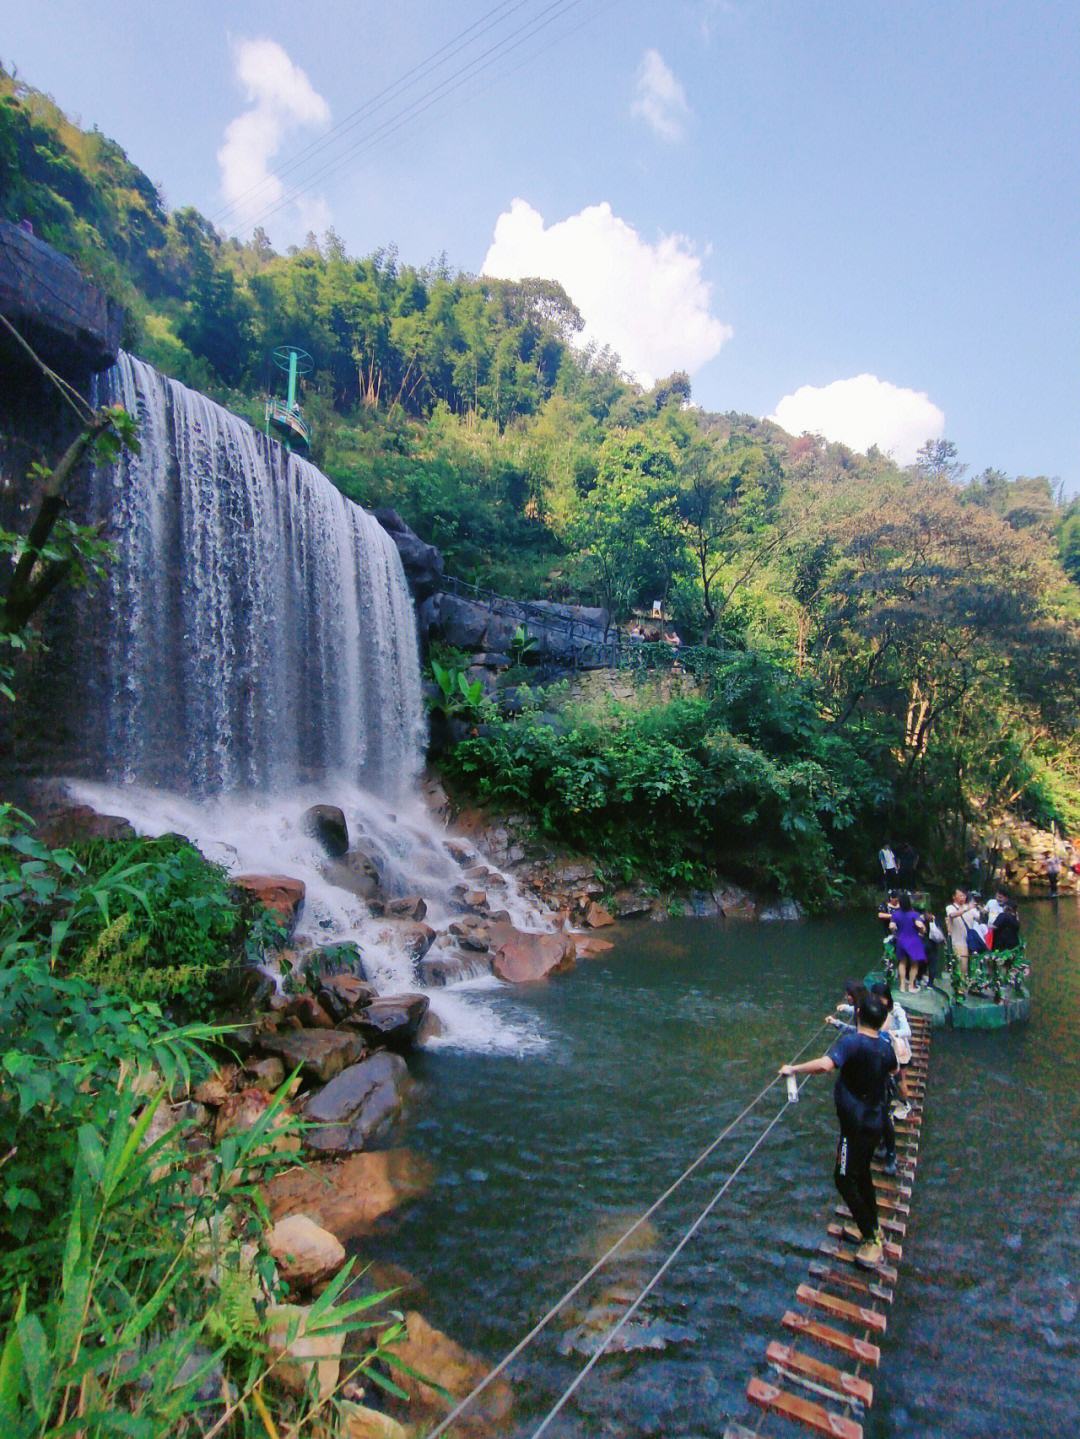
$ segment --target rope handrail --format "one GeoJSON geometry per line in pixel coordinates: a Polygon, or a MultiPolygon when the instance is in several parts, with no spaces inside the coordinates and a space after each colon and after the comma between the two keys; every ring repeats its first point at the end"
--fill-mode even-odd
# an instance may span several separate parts
{"type": "MultiPolygon", "coordinates": [[[[671,1196],[705,1161],[757,1105],[781,1081],[778,1073],[701,1152],[660,1196],[600,1257],[581,1278],[552,1305],[530,1330],[430,1432],[427,1439],[439,1439],[479,1395],[486,1390],[600,1270],[638,1229],[650,1219],[671,1196]]],[[[785,1105],[725,1182],[724,1190],[715,1196],[708,1209],[695,1223],[695,1230],[714,1206],[786,1109],[785,1105]]],[[[822,1024],[788,1062],[795,1063],[814,1043],[828,1025],[822,1024]]],[[[666,1269],[690,1236],[685,1236],[663,1267],[666,1269]]],[[[602,1350],[598,1352],[575,1382],[575,1388],[602,1350]]],[[[555,1414],[555,1409],[544,1422],[544,1427],[555,1414]]],[[[570,1396],[567,1392],[558,1407],[570,1396]]],[[[659,1273],[651,1283],[658,1282],[659,1273]]]]}

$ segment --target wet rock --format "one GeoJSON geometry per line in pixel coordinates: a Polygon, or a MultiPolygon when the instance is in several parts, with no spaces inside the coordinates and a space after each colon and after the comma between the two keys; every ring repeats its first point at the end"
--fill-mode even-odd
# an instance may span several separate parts
{"type": "Polygon", "coordinates": [[[410,896],[401,898],[389,900],[386,905],[386,914],[407,918],[416,921],[421,921],[425,919],[427,912],[427,906],[425,900],[419,896],[410,896]]]}
{"type": "Polygon", "coordinates": [[[619,918],[628,918],[641,917],[650,914],[653,908],[653,902],[652,898],[632,889],[627,888],[617,892],[613,897],[612,906],[615,915],[619,918]]]}
{"type": "Polygon", "coordinates": [[[335,1030],[306,1030],[300,1029],[260,1035],[259,1046],[264,1052],[281,1057],[289,1072],[299,1066],[306,1077],[326,1084],[348,1066],[358,1063],[365,1053],[365,1045],[362,1037],[354,1033],[335,1030]]]}
{"type": "Polygon", "coordinates": [[[308,1335],[306,1331],[310,1310],[302,1306],[290,1305],[276,1305],[267,1310],[267,1343],[270,1354],[276,1360],[270,1372],[276,1383],[293,1393],[302,1394],[307,1391],[311,1376],[315,1375],[315,1390],[320,1400],[328,1400],[337,1387],[340,1370],[341,1336],[333,1333],[308,1335]]]}
{"type": "Polygon", "coordinates": [[[592,958],[611,950],[615,947],[613,941],[590,935],[575,935],[574,938],[577,957],[584,959],[592,958]]]}
{"type": "Polygon", "coordinates": [[[402,1109],[408,1084],[408,1070],[403,1059],[397,1054],[381,1052],[345,1070],[309,1101],[305,1113],[305,1118],[321,1128],[306,1131],[304,1141],[308,1147],[322,1152],[345,1153],[368,1148],[375,1139],[386,1133],[402,1109]]]}
{"type": "Polygon", "coordinates": [[[612,914],[597,903],[593,902],[589,904],[585,912],[584,921],[587,926],[594,929],[609,926],[615,922],[612,914]]]}
{"type": "Polygon", "coordinates": [[[399,995],[380,996],[365,1009],[350,1017],[349,1023],[360,1030],[361,1034],[373,1044],[383,1044],[393,1049],[404,1049],[411,1046],[429,1007],[429,1001],[426,995],[415,993],[407,993],[399,995]]]}
{"type": "Polygon", "coordinates": [[[233,877],[232,884],[264,909],[278,916],[290,933],[295,926],[306,895],[306,886],[302,880],[282,875],[247,874],[233,877]]]}
{"type": "Polygon", "coordinates": [[[445,1026],[439,1016],[429,1009],[417,1033],[415,1042],[417,1046],[424,1047],[433,1040],[440,1038],[445,1034],[445,1026]]]}
{"type": "Polygon", "coordinates": [[[292,1289],[309,1289],[333,1276],[344,1264],[346,1257],[345,1249],[337,1238],[317,1224],[308,1215],[294,1214],[283,1218],[275,1223],[267,1235],[267,1245],[282,1277],[292,1289]]]}
{"type": "Polygon", "coordinates": [[[65,806],[53,812],[40,827],[37,838],[52,848],[63,848],[93,840],[128,840],[136,837],[136,830],[125,817],[98,813],[89,805],[76,804],[65,806]]]}
{"type": "MultiPolygon", "coordinates": [[[[445,1415],[454,1404],[466,1396],[489,1372],[490,1366],[430,1324],[414,1309],[405,1314],[406,1334],[391,1347],[406,1369],[394,1368],[395,1381],[407,1393],[409,1418],[429,1421],[445,1415]],[[431,1385],[436,1384],[450,1396],[449,1400],[431,1385]]],[[[475,1400],[461,1420],[455,1422],[455,1431],[465,1435],[504,1433],[512,1404],[512,1391],[505,1379],[495,1381],[475,1400]]]]}
{"type": "Polygon", "coordinates": [[[343,1242],[367,1233],[379,1219],[424,1193],[430,1186],[434,1172],[430,1162],[405,1149],[382,1151],[364,1151],[341,1161],[317,1161],[276,1174],[263,1187],[270,1214],[276,1220],[288,1214],[304,1213],[343,1242]]]}
{"type": "Polygon", "coordinates": [[[485,891],[474,889],[466,889],[462,896],[462,903],[475,912],[484,910],[487,905],[488,897],[485,891]]]}
{"type": "Polygon", "coordinates": [[[392,539],[398,550],[408,584],[415,600],[422,601],[438,593],[442,581],[444,563],[442,554],[436,547],[425,542],[414,532],[396,511],[390,508],[380,508],[373,511],[374,517],[392,539]]]}
{"type": "Polygon", "coordinates": [[[349,850],[349,838],[347,821],[343,811],[334,805],[318,804],[307,809],[301,819],[302,830],[319,842],[328,856],[335,859],[345,856],[349,850]]]}
{"type": "Polygon", "coordinates": [[[273,1056],[248,1060],[244,1067],[244,1082],[246,1087],[257,1089],[269,1094],[275,1093],[285,1081],[285,1068],[281,1059],[273,1056]]]}
{"type": "Polygon", "coordinates": [[[492,925],[493,971],[500,979],[515,983],[532,982],[573,967],[576,951],[573,937],[564,933],[533,933],[518,930],[507,924],[492,925]]]}
{"type": "Polygon", "coordinates": [[[796,921],[803,918],[803,911],[798,902],[793,899],[784,899],[773,904],[762,908],[758,916],[761,921],[796,921]]]}
{"type": "Polygon", "coordinates": [[[329,882],[365,901],[378,898],[381,892],[381,872],[374,856],[359,848],[355,848],[340,857],[329,861],[323,868],[323,873],[329,882]]]}
{"type": "Polygon", "coordinates": [[[492,964],[488,957],[474,954],[441,953],[429,956],[421,961],[419,968],[419,980],[428,988],[437,988],[460,983],[492,973],[492,964]]]}
{"type": "Polygon", "coordinates": [[[444,840],[444,847],[449,855],[460,865],[464,867],[473,864],[476,858],[476,853],[472,846],[465,841],[457,839],[444,840]]]}
{"type": "Polygon", "coordinates": [[[352,974],[344,973],[327,976],[321,983],[318,990],[318,997],[321,1004],[334,1020],[339,1022],[358,1009],[368,1004],[375,998],[377,993],[373,986],[352,974]]]}
{"type": "Polygon", "coordinates": [[[334,1021],[316,997],[307,993],[291,996],[280,1012],[284,1018],[298,1020],[302,1029],[333,1029],[334,1021]]]}
{"type": "Polygon", "coordinates": [[[352,941],[344,941],[335,944],[319,947],[302,956],[300,964],[309,980],[319,980],[342,974],[352,975],[362,980],[366,978],[362,954],[358,945],[352,941]]]}

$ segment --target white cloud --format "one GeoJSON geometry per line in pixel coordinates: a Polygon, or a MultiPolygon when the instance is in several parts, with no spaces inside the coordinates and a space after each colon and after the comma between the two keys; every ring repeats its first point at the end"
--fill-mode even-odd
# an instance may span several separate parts
{"type": "Polygon", "coordinates": [[[612,347],[627,368],[646,384],[679,368],[694,372],[714,356],[734,331],[711,313],[712,287],[702,276],[700,259],[687,237],[673,233],[650,245],[604,201],[545,228],[543,217],[523,199],[517,198],[497,219],[493,240],[483,263],[482,274],[504,279],[545,278],[560,282],[586,321],[583,339],[612,347]]]}
{"type": "Polygon", "coordinates": [[[770,418],[792,434],[813,433],[864,452],[874,445],[901,464],[913,463],[918,449],[929,439],[941,438],[945,430],[945,414],[925,393],[898,386],[866,373],[819,387],[807,385],[781,398],[770,418]]]}
{"type": "MultiPolygon", "coordinates": [[[[229,123],[217,157],[221,174],[221,189],[226,200],[234,207],[233,224],[240,227],[252,224],[283,199],[287,187],[268,169],[286,134],[294,128],[326,126],[331,116],[328,104],[312,85],[305,71],[295,64],[277,41],[265,39],[237,39],[232,45],[235,77],[250,107],[229,123]]],[[[329,217],[324,201],[309,197],[297,200],[295,208],[289,206],[291,221],[312,228],[310,221],[316,218],[324,228],[329,217]]]]}
{"type": "Polygon", "coordinates": [[[643,118],[657,136],[669,142],[680,140],[684,133],[684,123],[689,114],[689,107],[683,87],[658,51],[651,48],[645,51],[637,73],[635,99],[632,106],[632,113],[643,118]]]}

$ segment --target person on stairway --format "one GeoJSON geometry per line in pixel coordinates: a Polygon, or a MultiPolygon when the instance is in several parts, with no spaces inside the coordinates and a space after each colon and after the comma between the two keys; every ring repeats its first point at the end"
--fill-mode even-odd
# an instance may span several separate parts
{"type": "Polygon", "coordinates": [[[885,1132],[888,1103],[888,1080],[898,1067],[893,1045],[883,1043],[880,1034],[887,1013],[885,1003],[879,995],[863,993],[858,1002],[856,1030],[841,1033],[829,1051],[817,1059],[780,1067],[781,1075],[837,1072],[834,1098],[840,1129],[834,1172],[835,1184],[856,1222],[845,1228],[845,1235],[859,1242],[855,1260],[866,1268],[880,1265],[884,1253],[872,1169],[874,1153],[885,1132]]]}

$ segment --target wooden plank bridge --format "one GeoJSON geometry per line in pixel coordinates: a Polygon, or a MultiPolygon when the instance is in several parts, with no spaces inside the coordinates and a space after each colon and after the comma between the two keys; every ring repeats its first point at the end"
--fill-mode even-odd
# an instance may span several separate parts
{"type": "Polygon", "coordinates": [[[912,1058],[906,1077],[914,1103],[907,1121],[897,1121],[897,1175],[890,1179],[875,1162],[875,1184],[885,1242],[883,1262],[871,1271],[855,1265],[855,1245],[844,1236],[843,1222],[852,1219],[846,1207],[839,1203],[816,1258],[809,1266],[808,1282],[798,1285],[793,1306],[780,1319],[783,1336],[769,1343],[763,1357],[763,1373],[750,1378],[746,1392],[753,1418],[727,1426],[724,1439],[754,1439],[791,1434],[793,1425],[836,1439],[863,1439],[862,1416],[875,1400],[871,1375],[881,1362],[880,1338],[884,1335],[898,1274],[916,1170],[927,1075],[931,1029],[927,1020],[911,1014],[912,1058]]]}

